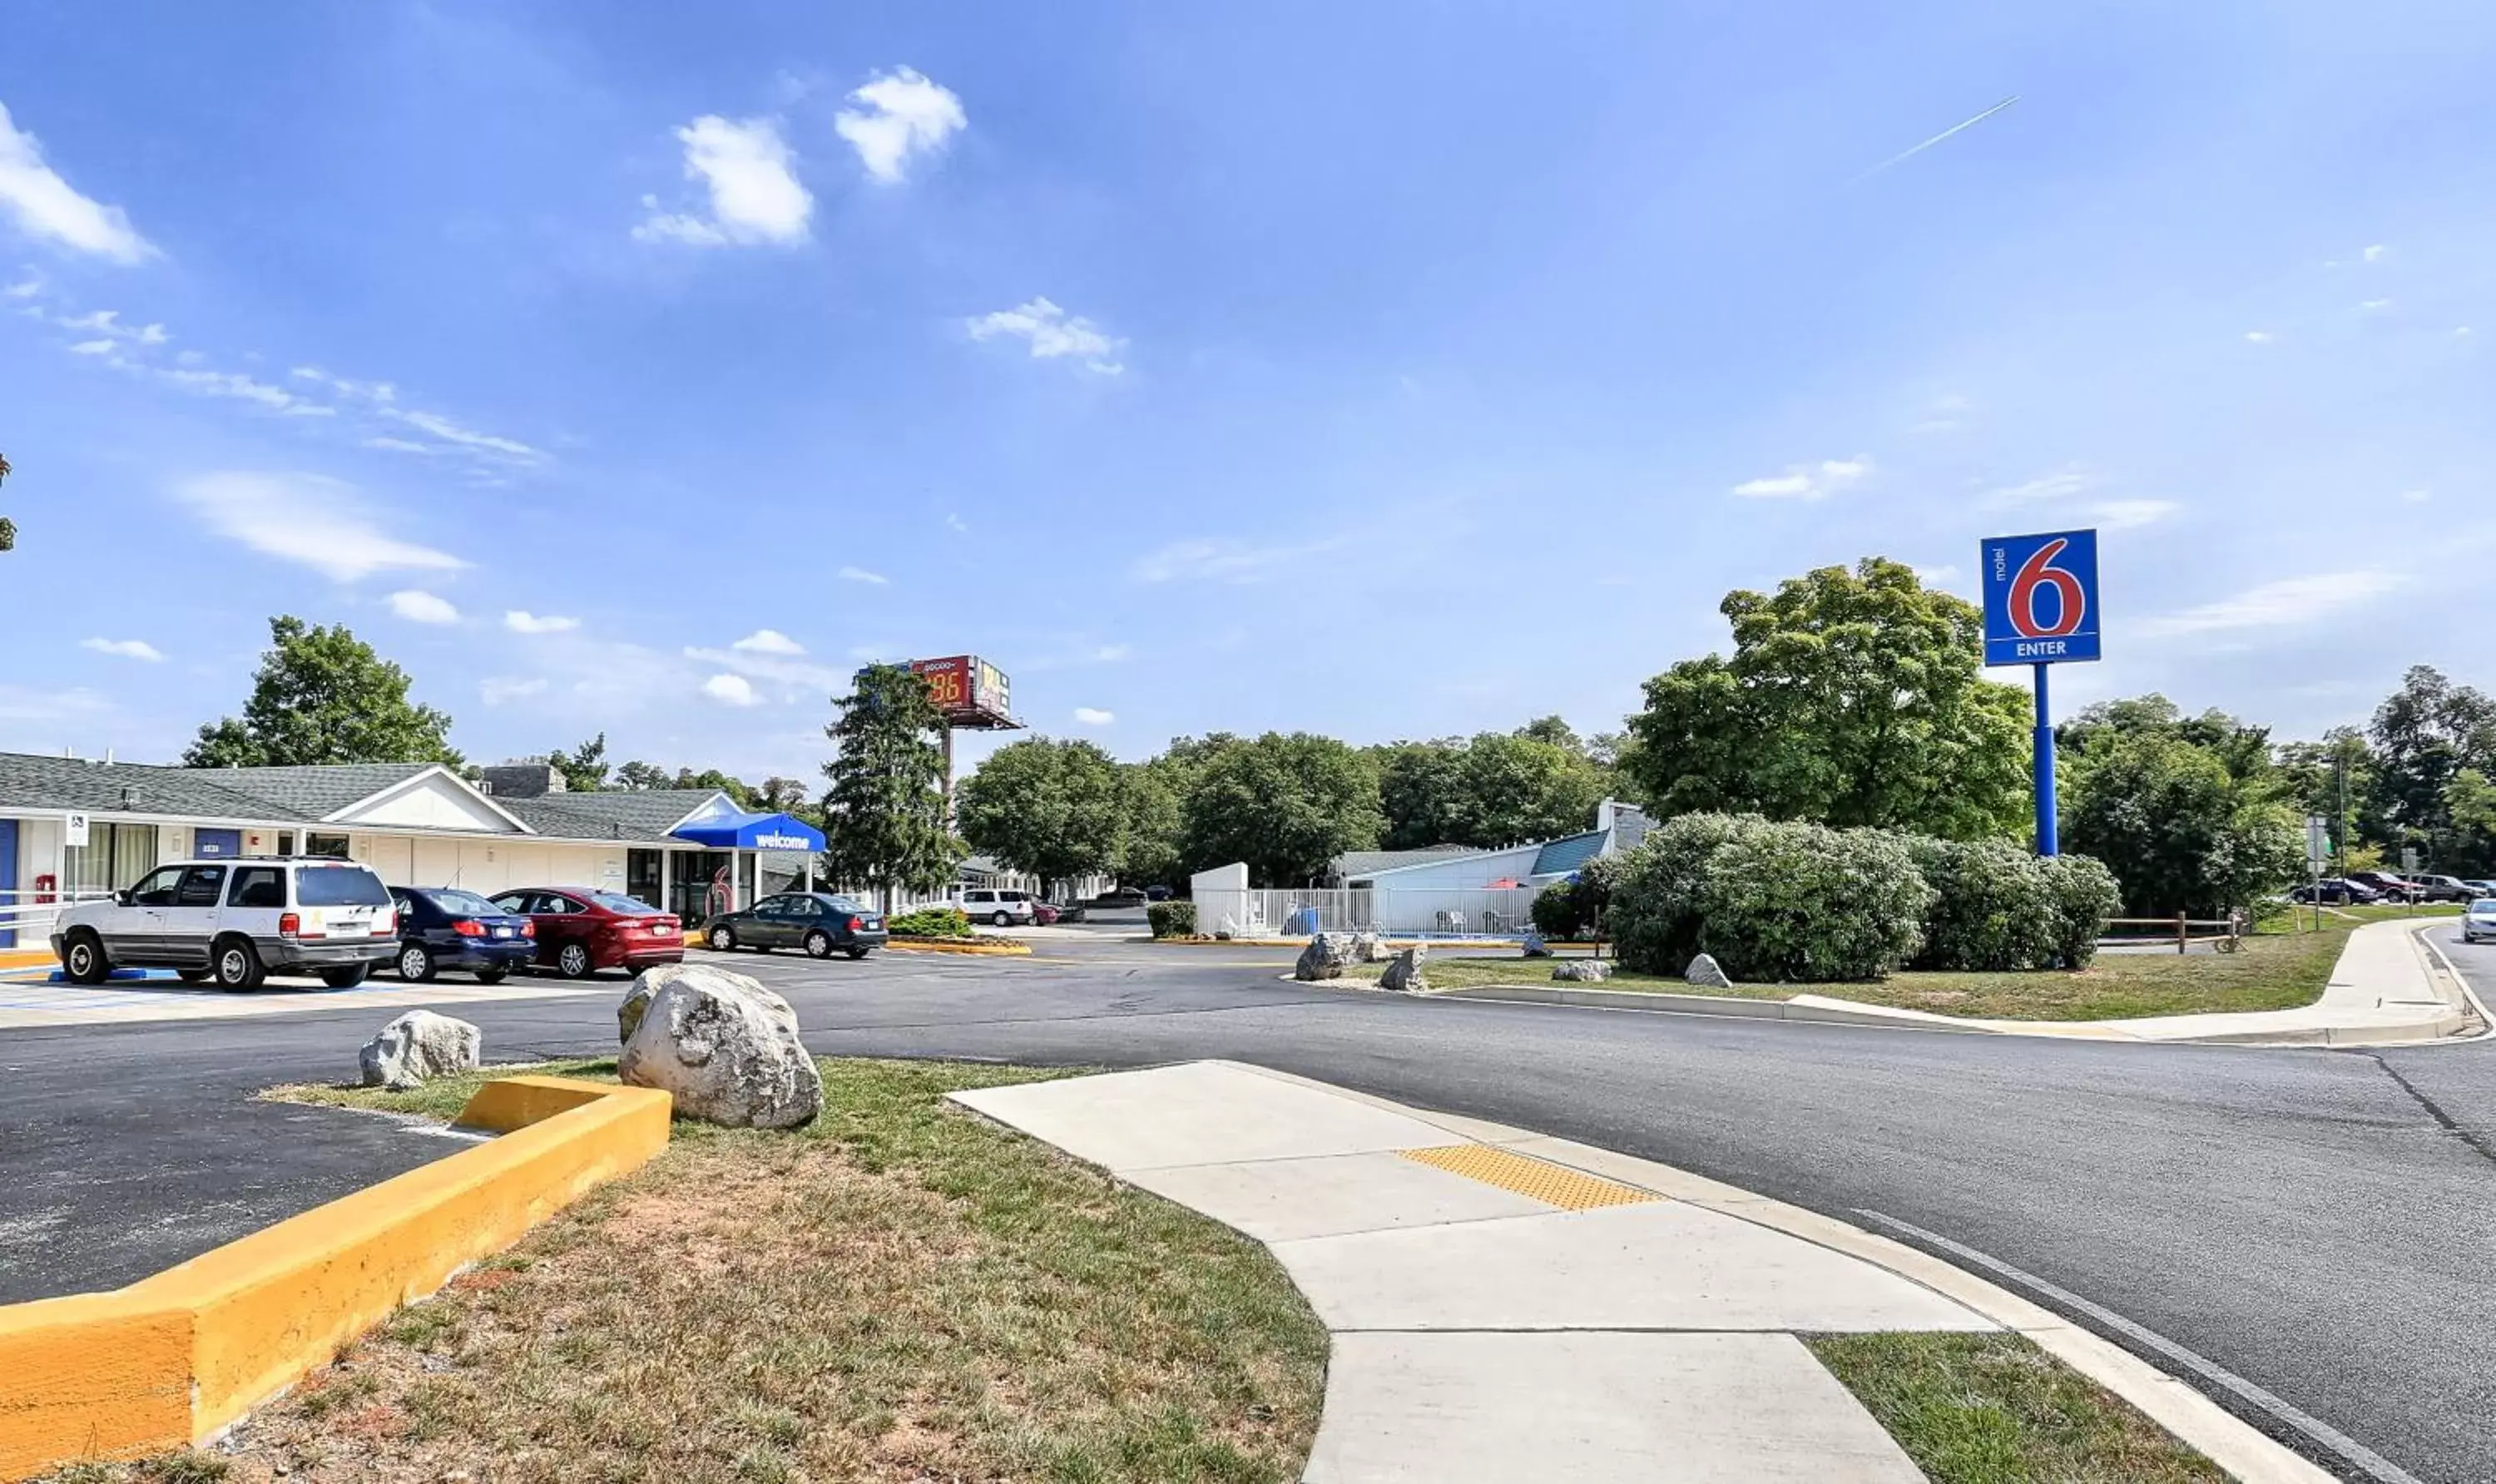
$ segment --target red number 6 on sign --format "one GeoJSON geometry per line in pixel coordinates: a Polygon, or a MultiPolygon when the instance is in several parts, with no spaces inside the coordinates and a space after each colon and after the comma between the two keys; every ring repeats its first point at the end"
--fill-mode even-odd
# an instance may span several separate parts
{"type": "Polygon", "coordinates": [[[2075,634],[2085,617],[2085,602],[2081,583],[2076,576],[2052,565],[2070,543],[2058,538],[2045,543],[2024,562],[2011,584],[2008,605],[2012,625],[2024,636],[2032,638],[2056,637],[2075,634]],[[2038,600],[2041,589],[2051,587],[2057,599],[2055,621],[2049,627],[2038,615],[2038,600]]]}

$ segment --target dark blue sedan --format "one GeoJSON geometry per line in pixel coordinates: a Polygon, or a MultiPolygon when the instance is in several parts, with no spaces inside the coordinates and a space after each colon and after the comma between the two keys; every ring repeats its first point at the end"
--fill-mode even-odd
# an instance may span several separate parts
{"type": "Polygon", "coordinates": [[[414,982],[430,981],[444,969],[472,974],[482,984],[495,984],[533,960],[537,946],[531,918],[507,912],[484,897],[455,887],[390,887],[398,909],[398,946],[392,964],[401,978],[414,982]]]}

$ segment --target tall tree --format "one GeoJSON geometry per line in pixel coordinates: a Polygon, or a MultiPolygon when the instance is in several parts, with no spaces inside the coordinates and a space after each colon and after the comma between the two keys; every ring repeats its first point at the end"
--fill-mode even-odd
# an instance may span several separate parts
{"type": "Polygon", "coordinates": [[[643,760],[634,759],[623,763],[615,770],[614,787],[627,791],[643,791],[672,788],[672,777],[663,766],[643,760]]]}
{"type": "Polygon", "coordinates": [[[2084,736],[2067,770],[2062,799],[2062,846],[2072,852],[2097,857],[2117,876],[2128,914],[2162,915],[2181,912],[2203,917],[2244,907],[2294,881],[2304,869],[2301,820],[2281,780],[2238,777],[2229,768],[2226,750],[2196,742],[2174,726],[2101,726],[2084,736]]]}
{"type": "Polygon", "coordinates": [[[804,814],[810,812],[804,793],[804,785],[797,780],[774,775],[766,778],[754,791],[754,807],[764,812],[804,814]]]}
{"type": "Polygon", "coordinates": [[[680,767],[675,775],[664,787],[681,790],[700,789],[714,789],[727,793],[739,810],[754,812],[756,805],[756,796],[753,789],[741,780],[717,769],[695,770],[689,767],[680,767]]]}
{"type": "Polygon", "coordinates": [[[956,788],[956,812],[960,833],[974,849],[993,855],[1012,868],[1056,882],[1114,869],[1121,859],[1126,836],[1128,805],[1117,761],[1092,742],[1033,737],[1001,748],[956,788]]]}
{"type": "MultiPolygon", "coordinates": [[[[2335,859],[2360,844],[2382,841],[2380,811],[2375,807],[2376,760],[2363,733],[2354,727],[2341,727],[2328,729],[2319,742],[2293,741],[2279,745],[2275,755],[2277,768],[2291,797],[2305,814],[2324,816],[2335,859]]],[[[2341,863],[2349,869],[2358,868],[2343,859],[2341,863]]]]}
{"type": "Polygon", "coordinates": [[[598,791],[605,788],[608,771],[606,733],[602,730],[593,738],[579,744],[569,752],[558,749],[546,754],[546,762],[565,776],[567,790],[575,792],[598,791]]]}
{"type": "Polygon", "coordinates": [[[924,680],[903,665],[874,665],[858,670],[852,693],[833,701],[839,715],[826,729],[836,755],[822,768],[829,784],[820,805],[827,845],[825,863],[829,881],[878,891],[889,908],[894,890],[934,891],[953,881],[964,851],[944,817],[943,722],[924,680]]]}
{"type": "Polygon", "coordinates": [[[1456,738],[1434,741],[1393,743],[1373,751],[1379,773],[1384,822],[1380,843],[1383,849],[1400,850],[1473,843],[1460,838],[1462,807],[1458,796],[1463,788],[1462,742],[1456,738]]]}
{"type": "Polygon", "coordinates": [[[2488,864],[2488,841],[2455,826],[2448,800],[2448,788],[2464,767],[2496,774],[2496,701],[2472,686],[2455,684],[2430,665],[2408,669],[2399,688],[2377,708],[2370,730],[2375,752],[2376,775],[2373,794],[2387,847],[2415,846],[2434,869],[2475,873],[2488,864]]]}
{"type": "Polygon", "coordinates": [[[1470,739],[1394,744],[1373,751],[1381,776],[1381,802],[1386,821],[1381,842],[1385,849],[1407,850],[1442,844],[1492,848],[1580,832],[1591,826],[1595,807],[1608,790],[1608,774],[1574,746],[1544,739],[1529,727],[1513,734],[1484,733],[1470,739]]]}
{"type": "Polygon", "coordinates": [[[2030,702],[2019,689],[1981,678],[1981,615],[1963,600],[1923,586],[1909,566],[1868,557],[1854,570],[1826,567],[1783,583],[1772,597],[1743,590],[1729,594],[1719,608],[1732,623],[1735,652],[1682,662],[1645,684],[1645,710],[1630,719],[1629,769],[1661,815],[1718,809],[1851,826],[1895,826],[1964,840],[2015,834],[2027,816],[2030,702]]]}
{"type": "Polygon", "coordinates": [[[1124,815],[1123,847],[1117,869],[1122,880],[1130,882],[1176,885],[1185,869],[1185,796],[1193,785],[1195,771],[1164,755],[1138,764],[1121,765],[1120,785],[1124,815]]]}
{"type": "Polygon", "coordinates": [[[1337,740],[1306,733],[1267,733],[1251,742],[1236,742],[1215,753],[1196,776],[1185,803],[1187,863],[1196,870],[1237,860],[1249,865],[1252,880],[1270,885],[1299,884],[1322,875],[1332,857],[1347,850],[1374,848],[1382,825],[1376,766],[1367,755],[1337,740]]]}
{"type": "Polygon", "coordinates": [[[341,626],[309,626],[292,615],[270,619],[271,648],[265,653],[240,718],[230,717],[203,726],[182,760],[195,767],[384,762],[443,762],[457,768],[465,762],[447,741],[452,719],[440,710],[409,701],[410,676],[341,626]]]}

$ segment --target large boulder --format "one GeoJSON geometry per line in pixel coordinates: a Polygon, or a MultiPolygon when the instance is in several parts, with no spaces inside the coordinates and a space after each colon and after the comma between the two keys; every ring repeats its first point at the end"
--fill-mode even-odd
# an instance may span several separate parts
{"type": "Polygon", "coordinates": [[[376,1036],[359,1049],[361,1085],[403,1092],[420,1086],[428,1078],[473,1070],[481,1065],[482,1032],[477,1025],[425,1010],[412,1010],[389,1022],[376,1036]]]}
{"type": "Polygon", "coordinates": [[[636,995],[651,980],[617,1062],[620,1082],[670,1092],[677,1115],[733,1127],[796,1128],[813,1121],[822,1110],[823,1087],[819,1070],[799,1040],[795,1013],[785,1000],[746,975],[706,963],[654,968],[636,981],[636,995]]]}
{"type": "Polygon", "coordinates": [[[1551,974],[1552,980],[1571,982],[1601,982],[1609,977],[1610,966],[1605,961],[1590,959],[1571,959],[1556,964],[1551,974]]]}
{"type": "Polygon", "coordinates": [[[1353,953],[1352,936],[1344,933],[1320,933],[1313,936],[1295,963],[1295,978],[1303,981],[1314,981],[1340,977],[1353,953]]]}
{"type": "MultiPolygon", "coordinates": [[[[694,971],[709,971],[717,966],[679,963],[655,966],[639,974],[617,1006],[619,1045],[630,1041],[652,999],[660,989],[694,971]]],[[[759,982],[731,971],[721,971],[733,978],[762,990],[759,982]]]]}
{"type": "Polygon", "coordinates": [[[1421,993],[1429,988],[1422,973],[1426,950],[1423,945],[1418,943],[1391,956],[1380,979],[1381,988],[1390,991],[1404,993],[1421,993]]]}
{"type": "Polygon", "coordinates": [[[1694,956],[1683,974],[1686,982],[1697,986],[1725,989],[1733,987],[1732,982],[1711,955],[1702,952],[1694,956]]]}
{"type": "Polygon", "coordinates": [[[1362,930],[1352,934],[1352,957],[1354,962],[1364,964],[1379,962],[1391,956],[1380,935],[1374,931],[1362,930]]]}
{"type": "Polygon", "coordinates": [[[1547,958],[1555,956],[1540,930],[1529,929],[1523,937],[1523,956],[1530,958],[1547,958]]]}

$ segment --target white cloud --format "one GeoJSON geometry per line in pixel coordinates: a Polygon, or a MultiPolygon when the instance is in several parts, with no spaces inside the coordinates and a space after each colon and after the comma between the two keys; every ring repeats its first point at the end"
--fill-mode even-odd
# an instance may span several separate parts
{"type": "Polygon", "coordinates": [[[438,596],[419,590],[403,590],[390,594],[388,602],[394,614],[412,622],[433,625],[447,625],[456,623],[460,615],[454,605],[438,596]]]}
{"type": "Polygon", "coordinates": [[[78,193],[44,161],[40,143],[32,134],[16,129],[5,105],[0,105],[0,207],[26,234],[82,252],[130,264],[154,255],[157,250],[135,231],[121,207],[104,205],[78,193]]]}
{"type": "Polygon", "coordinates": [[[463,448],[502,454],[523,462],[534,462],[544,457],[540,450],[518,441],[467,428],[440,415],[428,412],[383,407],[382,415],[422,431],[441,441],[463,448]]]}
{"type": "Polygon", "coordinates": [[[214,532],[266,554],[313,568],[337,581],[352,581],[384,570],[455,571],[469,564],[444,551],[399,540],[388,532],[384,521],[371,514],[354,485],[313,474],[225,471],[199,476],[173,486],[175,499],[197,511],[214,532]]]}
{"type": "Polygon", "coordinates": [[[98,653],[151,663],[160,663],[166,657],[147,641],[136,638],[116,640],[100,637],[91,637],[81,641],[80,647],[98,653]]]}
{"type": "Polygon", "coordinates": [[[35,297],[43,292],[45,282],[41,275],[30,272],[27,277],[0,288],[0,298],[24,299],[35,297]]]}
{"type": "Polygon", "coordinates": [[[317,366],[300,365],[291,368],[291,377],[322,386],[342,396],[387,405],[395,402],[396,389],[393,384],[387,382],[359,382],[333,375],[317,366]]]}
{"type": "Polygon", "coordinates": [[[1928,586],[1941,587],[1960,576],[1960,570],[1956,565],[1941,564],[1932,566],[1917,565],[1913,569],[1919,581],[1928,586]]]}
{"type": "Polygon", "coordinates": [[[2283,579],[2257,586],[2234,597],[2145,620],[2137,631],[2147,636],[2173,636],[2233,630],[2267,628],[2312,620],[2392,592],[2407,582],[2404,576],[2376,568],[2283,579]]]}
{"type": "Polygon", "coordinates": [[[798,655],[788,655],[770,651],[732,647],[726,650],[689,645],[682,652],[685,658],[723,668],[741,676],[767,680],[779,684],[818,690],[837,690],[845,686],[849,674],[798,655]]]}
{"type": "Polygon", "coordinates": [[[803,656],[806,652],[802,645],[781,632],[767,628],[759,630],[733,642],[731,647],[734,650],[748,653],[791,657],[803,656]]]}
{"type": "Polygon", "coordinates": [[[889,579],[884,575],[858,567],[846,565],[839,568],[836,573],[838,579],[871,585],[889,585],[889,579]]]}
{"type": "Polygon", "coordinates": [[[2275,336],[2269,331],[2257,329],[2245,332],[2244,337],[2245,341],[2252,344],[2269,344],[2275,340],[2275,336]]]}
{"type": "Polygon", "coordinates": [[[2364,311],[2378,311],[2390,307],[2393,301],[2388,296],[2361,301],[2357,307],[2364,311]]]}
{"type": "Polygon", "coordinates": [[[2432,498],[2431,490],[2423,488],[2414,488],[2401,492],[2400,498],[2407,503],[2421,504],[2429,502],[2432,498]]]}
{"type": "Polygon", "coordinates": [[[2083,466],[2075,464],[2045,476],[2015,485],[1997,488],[1982,497],[1981,503],[1985,508],[1996,509],[2065,499],[2084,493],[2096,487],[2100,481],[2095,474],[2083,466]]]}
{"type": "Polygon", "coordinates": [[[245,374],[180,368],[153,370],[153,374],[174,386],[198,394],[246,400],[288,416],[333,416],[335,410],[326,405],[308,402],[279,387],[261,383],[245,374]]]}
{"type": "Polygon", "coordinates": [[[1073,716],[1077,723],[1087,726],[1099,727],[1112,725],[1116,719],[1111,711],[1085,706],[1078,706],[1074,709],[1073,716]]]}
{"type": "Polygon", "coordinates": [[[480,683],[480,695],[483,701],[490,706],[543,694],[548,689],[548,683],[545,678],[488,677],[480,683]]]}
{"type": "Polygon", "coordinates": [[[101,356],[112,354],[116,348],[116,342],[109,339],[99,339],[76,343],[70,347],[71,353],[82,356],[101,356]]]}
{"type": "Polygon", "coordinates": [[[1827,459],[1813,465],[1794,465],[1781,475],[1754,479],[1735,485],[1731,492],[1743,498],[1797,498],[1815,501],[1859,480],[1874,468],[1869,454],[1847,459],[1827,459]]]}
{"type": "Polygon", "coordinates": [[[869,174],[880,182],[894,183],[904,179],[911,158],[939,151],[948,138],[967,125],[967,118],[957,95],[911,69],[903,66],[889,76],[879,75],[848,96],[862,108],[842,110],[835,119],[835,131],[853,145],[869,174]]]}
{"type": "Polygon", "coordinates": [[[1125,643],[1112,643],[1100,646],[1091,652],[1089,658],[1096,663],[1116,663],[1129,659],[1133,653],[1133,646],[1125,643]]]}
{"type": "Polygon", "coordinates": [[[760,704],[762,699],[750,682],[743,676],[732,673],[714,674],[703,682],[702,688],[702,694],[725,704],[740,707],[748,707],[760,704]]]}
{"type": "Polygon", "coordinates": [[[1239,584],[1263,580],[1294,561],[1327,550],[1341,541],[1329,541],[1316,544],[1256,546],[1229,539],[1198,539],[1173,542],[1136,560],[1131,572],[1138,581],[1158,583],[1183,579],[1239,584]]]}
{"type": "Polygon", "coordinates": [[[2450,332],[2454,338],[2467,338],[2473,335],[2473,328],[2468,325],[2458,325],[2450,332]]]}
{"type": "Polygon", "coordinates": [[[1081,357],[1084,367],[1102,375],[1118,375],[1125,367],[1112,358],[1126,343],[1110,336],[1086,318],[1068,315],[1063,308],[1045,297],[1037,297],[1015,308],[968,319],[966,325],[974,340],[984,341],[1000,336],[1024,338],[1033,358],[1081,357]]]}
{"type": "MultiPolygon", "coordinates": [[[[945,519],[947,526],[954,532],[967,534],[970,528],[957,513],[948,513],[945,519]]],[[[2463,328],[2455,333],[2468,334],[2467,328],[2463,328]]]]}
{"type": "Polygon", "coordinates": [[[2389,252],[2387,244],[2375,244],[2364,247],[2361,255],[2364,262],[2374,263],[2384,261],[2389,252]]]}
{"type": "Polygon", "coordinates": [[[684,146],[684,176],[703,183],[709,196],[709,219],[659,210],[656,197],[644,196],[643,204],[653,212],[631,232],[638,241],[679,241],[698,246],[768,244],[791,245],[805,240],[814,199],[792,171],[794,156],[780,135],[777,122],[766,118],[733,121],[717,115],[705,115],[674,132],[684,146]]]}
{"type": "Polygon", "coordinates": [[[0,681],[0,721],[24,721],[47,722],[89,718],[112,709],[111,703],[99,692],[83,687],[52,692],[39,691],[0,681]]]}
{"type": "Polygon", "coordinates": [[[436,446],[390,436],[375,436],[363,439],[363,447],[374,449],[430,456],[441,451],[436,446]]]}
{"type": "Polygon", "coordinates": [[[526,610],[506,610],[504,617],[505,627],[513,633],[527,634],[541,634],[572,632],[579,628],[580,621],[577,617],[534,614],[526,610]]]}
{"type": "Polygon", "coordinates": [[[2151,499],[2127,499],[2102,502],[2087,507],[2087,513],[2097,527],[2111,530],[2137,528],[2164,520],[2179,512],[2183,507],[2174,502],[2151,499]]]}

